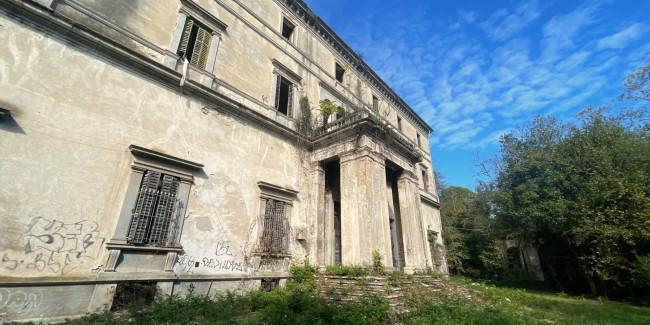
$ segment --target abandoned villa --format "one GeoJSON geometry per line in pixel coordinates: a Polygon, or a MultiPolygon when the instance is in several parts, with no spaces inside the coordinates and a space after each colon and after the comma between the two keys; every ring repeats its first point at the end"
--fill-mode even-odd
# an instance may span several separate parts
{"type": "Polygon", "coordinates": [[[428,141],[432,129],[339,36],[299,0],[1,0],[0,9],[0,173],[0,322],[16,320],[52,321],[82,315],[111,305],[116,287],[127,282],[151,282],[161,295],[256,289],[266,282],[281,283],[290,275],[289,266],[307,261],[321,268],[337,264],[372,267],[374,250],[380,252],[385,269],[400,269],[410,273],[430,268],[446,274],[440,219],[428,141]]]}

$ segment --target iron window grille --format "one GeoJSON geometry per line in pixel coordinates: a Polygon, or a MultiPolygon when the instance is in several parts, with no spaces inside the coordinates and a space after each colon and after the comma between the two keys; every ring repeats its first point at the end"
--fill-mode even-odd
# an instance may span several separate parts
{"type": "Polygon", "coordinates": [[[163,174],[157,171],[147,170],[144,175],[132,214],[131,222],[127,236],[127,243],[138,245],[167,246],[170,244],[170,233],[172,229],[173,218],[178,204],[177,192],[180,181],[179,177],[163,174]]]}
{"type": "Polygon", "coordinates": [[[289,232],[289,221],[286,215],[286,203],[281,201],[266,198],[263,224],[263,228],[259,244],[259,252],[270,255],[286,255],[288,252],[288,245],[287,240],[289,232]]]}

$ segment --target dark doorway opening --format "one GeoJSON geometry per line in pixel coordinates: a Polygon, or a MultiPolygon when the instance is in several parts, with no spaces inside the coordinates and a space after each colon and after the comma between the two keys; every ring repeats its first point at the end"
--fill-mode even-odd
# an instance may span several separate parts
{"type": "Polygon", "coordinates": [[[400,211],[398,187],[398,178],[401,173],[401,169],[388,161],[386,161],[386,179],[387,201],[389,213],[389,220],[391,236],[391,245],[393,258],[392,262],[394,268],[398,269],[405,267],[404,247],[402,233],[402,225],[400,211]]]}
{"type": "Polygon", "coordinates": [[[333,237],[331,242],[331,246],[333,249],[333,255],[334,264],[342,264],[342,250],[341,227],[341,206],[340,183],[340,164],[338,160],[329,162],[325,165],[325,188],[326,206],[325,210],[327,214],[326,216],[331,220],[333,231],[333,237]]]}

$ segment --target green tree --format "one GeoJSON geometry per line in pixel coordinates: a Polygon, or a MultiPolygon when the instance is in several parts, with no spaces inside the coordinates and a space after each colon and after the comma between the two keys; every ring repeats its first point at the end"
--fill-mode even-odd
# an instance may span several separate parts
{"type": "Polygon", "coordinates": [[[504,257],[497,244],[500,240],[492,227],[494,221],[491,215],[491,206],[490,191],[485,191],[480,187],[476,193],[464,187],[451,186],[440,189],[442,206],[441,213],[448,266],[451,274],[463,275],[480,278],[500,279],[507,274],[505,268],[507,264],[504,257]]]}
{"type": "Polygon", "coordinates": [[[637,101],[650,102],[650,59],[647,64],[641,67],[637,70],[628,76],[624,85],[623,93],[620,97],[621,100],[628,100],[637,101]]]}
{"type": "Polygon", "coordinates": [[[635,289],[633,279],[640,280],[643,276],[634,277],[636,265],[645,265],[644,258],[648,253],[648,240],[650,233],[650,149],[647,123],[639,123],[639,116],[644,117],[644,112],[629,110],[614,116],[606,109],[587,109],[578,116],[579,124],[563,124],[550,117],[536,117],[529,126],[501,138],[501,151],[504,167],[497,180],[495,199],[498,207],[497,220],[500,227],[508,236],[518,238],[535,238],[546,272],[558,286],[572,286],[583,281],[593,295],[602,293],[623,294],[635,289]]]}

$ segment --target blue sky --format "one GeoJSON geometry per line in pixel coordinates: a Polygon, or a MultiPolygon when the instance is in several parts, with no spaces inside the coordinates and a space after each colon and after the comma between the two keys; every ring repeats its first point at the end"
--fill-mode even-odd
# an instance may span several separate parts
{"type": "Polygon", "coordinates": [[[563,120],[569,120],[587,105],[623,105],[615,101],[621,92],[625,77],[650,59],[650,0],[594,1],[436,1],[398,0],[378,1],[306,0],[310,8],[318,15],[358,53],[363,53],[364,59],[434,130],[430,140],[434,168],[445,175],[447,183],[470,188],[475,188],[475,158],[486,159],[498,151],[498,140],[500,135],[523,125],[535,115],[553,115],[563,120]]]}

